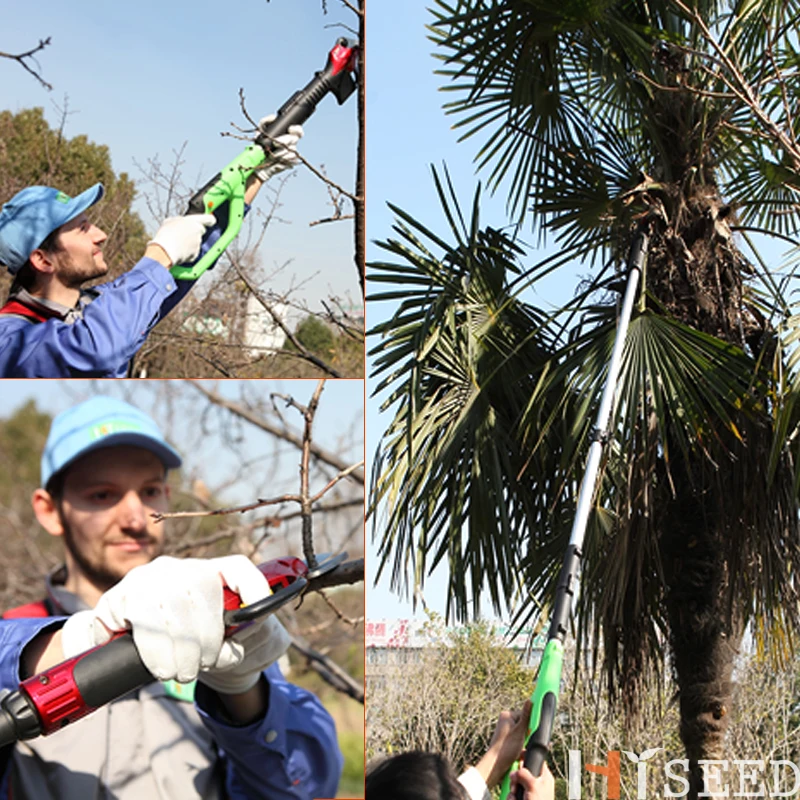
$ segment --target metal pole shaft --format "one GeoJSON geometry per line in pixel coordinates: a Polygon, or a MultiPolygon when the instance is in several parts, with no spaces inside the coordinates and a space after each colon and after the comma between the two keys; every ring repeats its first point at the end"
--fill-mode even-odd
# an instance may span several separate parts
{"type": "Polygon", "coordinates": [[[611,416],[628,328],[648,242],[648,236],[641,230],[632,244],[628,265],[628,279],[608,373],[595,423],[594,440],[590,447],[585,470],[578,497],[576,512],[569,544],[581,548],[584,538],[604,446],[607,433],[606,429],[611,416]]]}

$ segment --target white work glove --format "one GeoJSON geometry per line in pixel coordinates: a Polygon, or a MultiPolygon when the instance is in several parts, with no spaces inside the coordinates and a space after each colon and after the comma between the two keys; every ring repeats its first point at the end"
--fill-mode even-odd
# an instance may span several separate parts
{"type": "Polygon", "coordinates": [[[228,641],[241,645],[244,650],[244,659],[236,666],[201,670],[198,676],[198,681],[221,694],[242,694],[257,684],[262,672],[287,651],[291,643],[290,635],[276,617],[271,616],[255,622],[234,634],[228,641]]]}
{"type": "Polygon", "coordinates": [[[213,559],[179,559],[163,556],[148,564],[134,568],[115,586],[102,595],[95,608],[72,615],[62,629],[62,646],[66,659],[109,641],[114,632],[130,629],[142,661],[153,676],[160,680],[176,680],[184,683],[195,679],[202,668],[232,668],[243,660],[246,648],[240,643],[224,639],[223,602],[223,582],[240,595],[245,604],[253,603],[269,593],[268,582],[255,565],[241,554],[213,559]]]}
{"type": "Polygon", "coordinates": [[[195,260],[199,255],[202,239],[207,232],[207,228],[215,224],[215,217],[211,214],[193,214],[184,216],[166,218],[149,244],[157,244],[167,253],[172,265],[189,263],[195,260]]]}
{"type": "MultiPolygon", "coordinates": [[[[273,144],[274,150],[268,154],[264,163],[255,172],[256,176],[263,182],[286,170],[293,168],[300,162],[297,152],[297,145],[303,134],[302,125],[294,125],[289,127],[288,132],[275,138],[273,144]]],[[[278,117],[274,114],[263,118],[258,122],[258,127],[262,131],[278,117]]]]}

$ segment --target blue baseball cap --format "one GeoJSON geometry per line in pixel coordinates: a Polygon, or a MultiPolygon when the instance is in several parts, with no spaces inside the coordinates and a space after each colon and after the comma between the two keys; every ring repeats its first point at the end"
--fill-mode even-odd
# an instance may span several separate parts
{"type": "Polygon", "coordinates": [[[0,209],[0,264],[4,264],[12,275],[16,274],[27,261],[30,255],[51,233],[83,212],[102,198],[104,191],[102,184],[98,183],[73,198],[56,189],[42,186],[29,187],[19,192],[0,209]]]}
{"type": "Polygon", "coordinates": [[[123,401],[98,395],[63,412],[53,419],[41,461],[41,486],[46,487],[53,476],[63,470],[83,455],[98,449],[121,445],[131,445],[143,448],[155,454],[167,469],[180,467],[182,461],[180,455],[168,444],[155,422],[140,410],[123,401]]]}

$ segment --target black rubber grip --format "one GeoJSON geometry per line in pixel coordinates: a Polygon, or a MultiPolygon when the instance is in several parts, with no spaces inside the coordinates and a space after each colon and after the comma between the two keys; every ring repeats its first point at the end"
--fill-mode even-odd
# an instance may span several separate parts
{"type": "Polygon", "coordinates": [[[274,146],[273,139],[286,133],[291,125],[301,125],[308,120],[315,110],[317,105],[330,89],[329,77],[325,73],[321,72],[316,74],[312,80],[304,89],[296,91],[277,112],[277,118],[262,129],[262,133],[256,138],[256,142],[269,152],[274,146]]]}
{"type": "Polygon", "coordinates": [[[76,663],[73,673],[75,684],[87,705],[93,708],[99,708],[129,692],[153,681],[153,677],[143,664],[130,634],[124,634],[112,640],[104,646],[90,651],[76,663]]]}
{"type": "Polygon", "coordinates": [[[35,709],[26,694],[20,691],[14,691],[5,695],[0,702],[0,746],[4,746],[20,740],[33,738],[41,733],[41,726],[35,709]]]}
{"type": "MultiPolygon", "coordinates": [[[[539,717],[539,724],[536,730],[532,732],[527,744],[523,764],[536,778],[540,776],[549,751],[549,744],[551,738],[557,704],[557,698],[552,692],[548,692],[542,699],[542,705],[539,717]]],[[[523,786],[518,783],[516,791],[516,800],[524,800],[525,791],[523,786]]]]}

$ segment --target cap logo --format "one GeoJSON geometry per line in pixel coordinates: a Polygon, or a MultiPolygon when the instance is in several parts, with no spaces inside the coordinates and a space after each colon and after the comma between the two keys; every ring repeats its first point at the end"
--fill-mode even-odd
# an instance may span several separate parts
{"type": "Polygon", "coordinates": [[[144,429],[140,424],[126,420],[121,419],[117,420],[108,420],[92,427],[89,432],[92,440],[97,440],[110,435],[117,433],[129,431],[135,431],[139,432],[144,429]]]}
{"type": "Polygon", "coordinates": [[[71,198],[63,192],[59,191],[55,196],[55,201],[65,204],[69,202],[71,198]]]}

